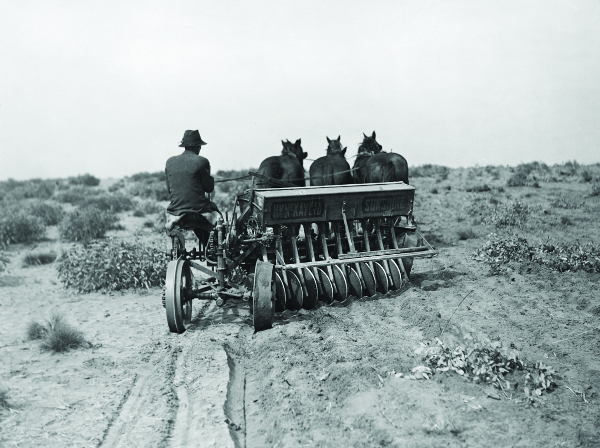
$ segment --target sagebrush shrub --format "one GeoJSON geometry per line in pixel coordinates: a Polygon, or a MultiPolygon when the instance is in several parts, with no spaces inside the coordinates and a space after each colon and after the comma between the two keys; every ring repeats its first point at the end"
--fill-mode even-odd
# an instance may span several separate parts
{"type": "Polygon", "coordinates": [[[4,247],[9,244],[18,243],[30,243],[38,240],[44,237],[46,227],[41,218],[29,214],[26,208],[20,207],[9,206],[0,208],[0,247],[4,247]]]}
{"type": "Polygon", "coordinates": [[[0,408],[6,409],[10,409],[9,397],[9,393],[8,389],[4,387],[0,387],[0,408]]]}
{"type": "Polygon", "coordinates": [[[114,291],[132,288],[146,288],[163,285],[166,272],[165,239],[157,238],[144,239],[140,238],[133,242],[121,241],[113,239],[95,242],[86,247],[76,246],[61,256],[57,263],[59,278],[65,287],[74,289],[81,292],[102,291],[114,291]]]}
{"type": "Polygon", "coordinates": [[[49,199],[55,191],[57,182],[53,180],[33,179],[25,181],[17,181],[10,179],[0,183],[0,200],[19,200],[35,198],[38,199],[49,199]]]}
{"type": "Polygon", "coordinates": [[[66,215],[59,225],[59,232],[62,239],[67,241],[76,242],[89,243],[91,240],[104,237],[107,231],[112,229],[117,223],[117,218],[113,213],[101,210],[91,206],[82,208],[76,209],[66,215]]]}
{"type": "Polygon", "coordinates": [[[80,203],[80,206],[84,207],[89,206],[93,206],[103,211],[108,211],[116,213],[131,210],[134,204],[131,198],[122,194],[99,194],[88,198],[87,198],[80,203]]]}
{"type": "Polygon", "coordinates": [[[102,191],[98,189],[79,186],[75,186],[66,190],[59,191],[55,194],[55,198],[58,202],[65,203],[70,203],[74,205],[78,205],[81,204],[87,200],[92,196],[98,195],[102,193],[102,191]]]}
{"type": "Polygon", "coordinates": [[[141,216],[159,213],[164,213],[166,209],[156,202],[154,201],[148,200],[146,201],[140,201],[136,203],[134,207],[135,211],[139,211],[143,214],[141,216]]]}
{"type": "Polygon", "coordinates": [[[154,199],[158,201],[162,201],[169,200],[169,194],[166,186],[166,182],[160,182],[156,181],[151,183],[135,183],[128,188],[128,190],[131,195],[140,197],[148,199],[154,199]]]}
{"type": "Polygon", "coordinates": [[[39,200],[29,203],[27,206],[27,211],[30,215],[38,217],[43,221],[45,225],[50,226],[57,225],[63,217],[64,213],[62,207],[58,204],[51,202],[47,202],[39,200]]]}
{"type": "Polygon", "coordinates": [[[80,175],[76,177],[73,177],[69,178],[69,184],[73,185],[92,186],[98,186],[100,183],[100,179],[97,178],[89,174],[83,174],[85,175],[80,175]]]}

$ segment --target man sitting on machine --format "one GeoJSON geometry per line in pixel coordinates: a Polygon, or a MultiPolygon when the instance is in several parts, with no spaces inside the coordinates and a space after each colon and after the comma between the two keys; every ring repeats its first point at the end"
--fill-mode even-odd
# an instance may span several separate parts
{"type": "MultiPolygon", "coordinates": [[[[167,209],[167,221],[165,226],[171,237],[177,236],[173,231],[176,227],[193,230],[200,242],[200,253],[204,253],[209,242],[210,233],[218,221],[222,216],[216,205],[205,194],[214,191],[214,179],[210,174],[210,164],[208,159],[199,155],[201,147],[206,144],[201,138],[198,130],[186,130],[179,147],[184,147],[185,151],[179,155],[171,157],[167,160],[165,169],[167,187],[170,197],[170,203],[167,209]]],[[[183,246],[184,242],[180,237],[180,241],[183,246]]]]}

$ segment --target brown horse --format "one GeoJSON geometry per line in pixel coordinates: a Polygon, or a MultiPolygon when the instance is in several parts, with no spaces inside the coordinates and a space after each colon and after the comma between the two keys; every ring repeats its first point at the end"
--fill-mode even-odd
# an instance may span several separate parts
{"type": "Polygon", "coordinates": [[[327,137],[328,145],[325,156],[321,157],[314,161],[309,170],[310,176],[310,185],[315,186],[334,185],[353,184],[353,179],[351,173],[350,167],[345,158],[346,148],[342,148],[340,140],[340,135],[337,139],[332,140],[327,137]]]}
{"type": "Polygon", "coordinates": [[[302,150],[300,138],[294,144],[287,140],[282,142],[283,146],[282,155],[269,157],[262,161],[257,173],[275,180],[273,181],[263,178],[257,179],[257,186],[260,188],[274,188],[288,186],[292,186],[284,184],[292,184],[295,186],[306,186],[304,175],[303,160],[307,157],[307,153],[302,150]],[[283,182],[275,182],[278,180],[283,182]]]}
{"type": "Polygon", "coordinates": [[[358,154],[353,167],[353,176],[355,183],[368,183],[391,182],[401,181],[408,184],[408,167],[406,159],[398,153],[389,153],[382,151],[382,147],[376,140],[376,134],[374,130],[372,136],[367,136],[363,133],[364,138],[358,150],[358,154]]]}

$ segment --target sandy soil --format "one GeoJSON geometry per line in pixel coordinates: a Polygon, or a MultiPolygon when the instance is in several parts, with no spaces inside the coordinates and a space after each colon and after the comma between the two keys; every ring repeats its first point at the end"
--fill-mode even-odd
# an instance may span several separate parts
{"type": "MultiPolygon", "coordinates": [[[[587,184],[545,183],[539,188],[522,187],[471,194],[455,186],[466,184],[460,171],[447,180],[416,178],[418,201],[415,206],[420,228],[440,250],[438,258],[415,261],[412,280],[402,291],[306,311],[281,313],[272,330],[254,334],[247,304],[230,300],[223,308],[195,301],[193,325],[184,335],[169,334],[159,289],[121,294],[76,294],[62,288],[53,265],[23,268],[20,259],[32,246],[12,246],[10,271],[0,277],[0,385],[7,387],[10,409],[0,409],[0,445],[21,447],[106,446],[175,447],[182,446],[290,447],[307,446],[334,447],[540,446],[600,446],[600,298],[597,273],[560,273],[535,266],[510,264],[506,275],[490,276],[487,266],[470,258],[492,230],[503,235],[506,231],[477,223],[476,205],[519,198],[540,211],[519,234],[536,244],[549,238],[554,244],[578,239],[599,244],[600,197],[586,197],[587,184]],[[515,346],[528,363],[541,360],[557,369],[559,387],[532,406],[520,391],[499,400],[488,396],[486,386],[470,383],[453,374],[437,374],[428,382],[397,378],[389,372],[405,372],[422,363],[413,349],[439,335],[452,316],[451,324],[468,331],[481,332],[515,346]],[[58,355],[41,351],[37,342],[26,341],[25,328],[30,320],[48,318],[57,309],[86,334],[90,347],[58,355]],[[561,197],[579,204],[575,209],[557,209],[549,204],[561,197]],[[455,231],[470,226],[478,237],[459,242],[455,231]],[[569,215],[573,225],[560,224],[560,217],[569,215]]],[[[38,247],[57,247],[61,244],[51,236],[38,247]]],[[[143,222],[127,217],[126,224],[130,231],[143,222]]]]}

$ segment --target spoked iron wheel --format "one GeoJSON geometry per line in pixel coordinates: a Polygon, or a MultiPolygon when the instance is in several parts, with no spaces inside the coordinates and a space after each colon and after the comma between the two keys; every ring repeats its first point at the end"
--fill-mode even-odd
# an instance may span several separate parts
{"type": "Polygon", "coordinates": [[[176,333],[184,333],[191,323],[192,309],[192,299],[187,299],[186,294],[188,289],[192,287],[191,274],[189,264],[186,260],[178,259],[168,263],[165,286],[165,303],[167,319],[170,331],[176,333]]]}
{"type": "Polygon", "coordinates": [[[253,323],[255,331],[260,331],[272,328],[274,318],[276,295],[277,295],[273,272],[273,264],[257,260],[255,271],[253,291],[253,323]]]}

